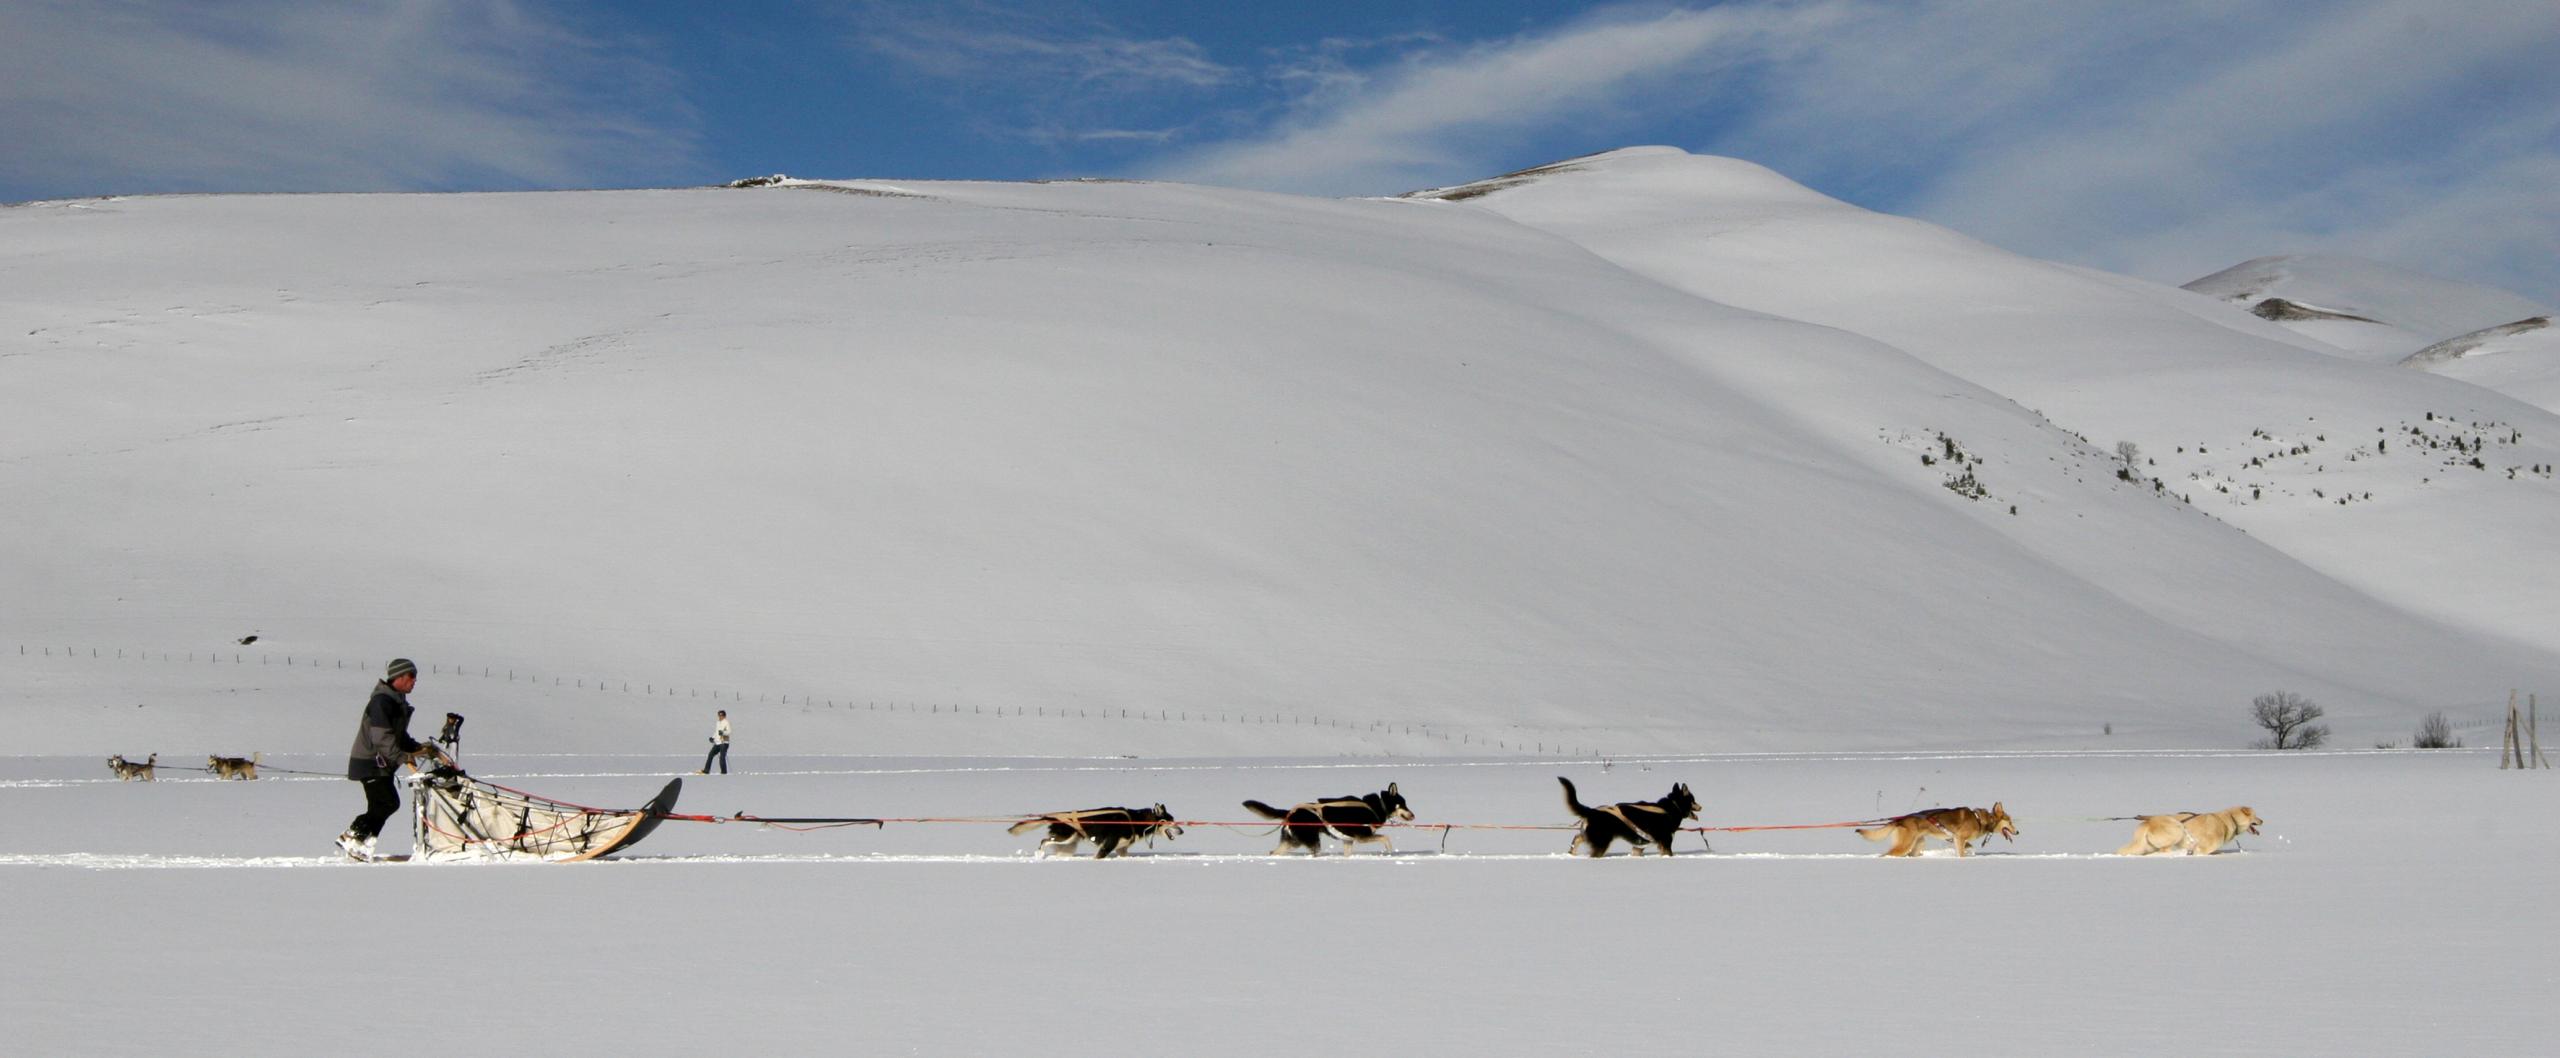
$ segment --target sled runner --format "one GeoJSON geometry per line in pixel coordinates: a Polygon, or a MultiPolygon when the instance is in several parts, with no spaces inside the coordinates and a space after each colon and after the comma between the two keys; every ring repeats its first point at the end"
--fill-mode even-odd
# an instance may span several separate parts
{"type": "Polygon", "coordinates": [[[412,777],[415,860],[426,862],[510,860],[583,861],[626,849],[645,837],[675,805],[682,779],[671,780],[653,799],[638,809],[599,809],[549,799],[489,783],[449,767],[438,767],[412,777]]]}

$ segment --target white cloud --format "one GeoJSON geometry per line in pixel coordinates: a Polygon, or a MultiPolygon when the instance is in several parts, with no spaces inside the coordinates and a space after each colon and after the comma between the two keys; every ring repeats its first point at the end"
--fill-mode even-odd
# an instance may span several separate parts
{"type": "Polygon", "coordinates": [[[1064,5],[1012,5],[985,0],[949,0],[929,6],[870,3],[852,13],[852,45],[916,74],[952,84],[974,94],[1019,97],[1053,91],[1093,97],[1216,87],[1234,78],[1234,70],[1208,58],[1208,51],[1182,37],[1138,38],[1064,5]]]}
{"type": "Polygon", "coordinates": [[[1180,38],[1145,40],[1098,34],[1060,38],[1019,31],[975,28],[944,20],[900,16],[872,20],[857,37],[864,47],[924,75],[957,81],[989,79],[1058,82],[1102,89],[1167,85],[1205,87],[1225,82],[1232,72],[1208,58],[1201,46],[1180,38]]]}
{"type": "Polygon", "coordinates": [[[215,5],[147,0],[17,0],[0,19],[0,121],[0,186],[44,195],[203,190],[358,190],[589,184],[606,172],[662,167],[685,160],[692,150],[691,115],[664,102],[669,73],[538,9],[503,0],[411,0],[357,3],[322,0],[245,0],[215,5]]]}
{"type": "Polygon", "coordinates": [[[1748,0],[1700,9],[1612,8],[1562,27],[1471,46],[1423,46],[1382,62],[1308,64],[1283,115],[1228,141],[1174,149],[1138,169],[1145,176],[1311,193],[1372,194],[1481,176],[1523,161],[1523,144],[1574,142],[1564,154],[1651,141],[1746,157],[1848,200],[1939,222],[2018,251],[2180,283],[2255,255],[2299,251],[2348,252],[2560,302],[2559,198],[2547,176],[2560,162],[2560,25],[2546,0],[2443,5],[2404,0],[2154,0],[1748,0]]]}
{"type": "Polygon", "coordinates": [[[1179,138],[1193,117],[1190,103],[1237,80],[1237,71],[1210,58],[1206,49],[1185,37],[1135,37],[1071,5],[1024,5],[986,0],[947,0],[933,5],[865,3],[848,14],[853,47],[955,97],[974,129],[994,137],[1051,145],[1124,141],[1158,144],[1179,138]],[[1164,119],[1147,128],[1150,116],[1164,119]]]}
{"type": "MultiPolygon", "coordinates": [[[[2219,8],[2187,29],[2209,42],[2147,48],[2131,56],[2111,55],[2104,44],[2140,31],[2104,4],[2071,13],[2083,27],[2066,73],[2095,85],[2040,113],[2031,92],[2001,98],[2002,120],[1938,145],[1943,161],[1902,203],[1902,211],[1939,221],[2013,249],[2181,282],[2265,253],[2320,251],[2379,257],[2423,271],[2526,288],[2518,292],[2552,301],[2560,271],[2549,252],[2560,195],[2534,180],[2560,162],[2560,83],[2546,57],[2560,41],[2560,20],[2529,5],[2413,5],[2378,2],[2320,5],[2317,18],[2270,18],[2264,10],[2219,8]],[[2110,67],[2121,56],[2140,65],[2110,67]]],[[[1854,106],[1800,112],[1797,125],[1854,116],[1854,106]]]]}
{"type": "Polygon", "coordinates": [[[1558,30],[1472,47],[1434,48],[1404,56],[1393,65],[1355,76],[1333,64],[1299,69],[1324,93],[1324,105],[1297,107],[1279,126],[1250,137],[1180,153],[1147,166],[1147,176],[1310,193],[1354,194],[1420,186],[1467,159],[1486,156],[1486,141],[1588,119],[1623,107],[1660,108],[1661,92],[1719,59],[1740,59],[1774,30],[1801,32],[1829,20],[1825,7],[1738,6],[1712,9],[1605,13],[1558,30]]]}

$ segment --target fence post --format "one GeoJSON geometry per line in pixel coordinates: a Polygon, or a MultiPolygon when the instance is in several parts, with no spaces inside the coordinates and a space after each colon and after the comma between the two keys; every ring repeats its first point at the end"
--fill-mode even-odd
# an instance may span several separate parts
{"type": "Polygon", "coordinates": [[[2540,746],[2538,738],[2538,694],[2528,696],[2528,733],[2532,746],[2532,751],[2537,767],[2547,769],[2551,767],[2540,746]]]}
{"type": "Polygon", "coordinates": [[[2518,744],[2519,740],[2518,715],[2515,692],[2511,689],[2510,704],[2503,731],[2500,764],[2500,770],[2507,770],[2513,767],[2522,767],[2518,744]]]}

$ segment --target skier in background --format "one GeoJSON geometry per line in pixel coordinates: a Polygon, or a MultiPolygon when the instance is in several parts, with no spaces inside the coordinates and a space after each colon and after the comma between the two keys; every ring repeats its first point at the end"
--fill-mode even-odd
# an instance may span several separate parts
{"type": "Polygon", "coordinates": [[[728,754],[731,737],[731,727],[726,710],[718,710],[714,734],[710,738],[711,747],[702,768],[695,773],[707,776],[714,761],[718,762],[721,774],[728,774],[728,754]]]}

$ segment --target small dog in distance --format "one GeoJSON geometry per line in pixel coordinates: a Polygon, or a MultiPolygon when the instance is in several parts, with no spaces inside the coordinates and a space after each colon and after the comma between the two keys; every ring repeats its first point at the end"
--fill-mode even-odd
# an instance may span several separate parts
{"type": "Polygon", "coordinates": [[[251,758],[208,756],[208,770],[223,780],[255,780],[262,753],[253,753],[251,758]]]}

